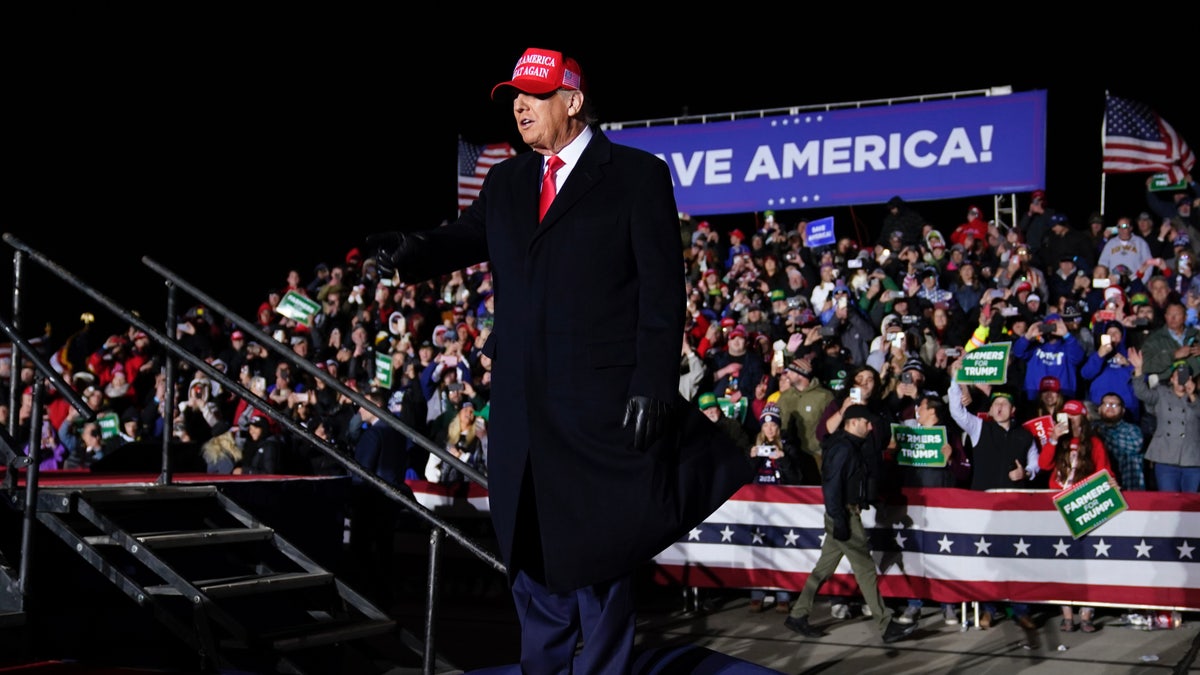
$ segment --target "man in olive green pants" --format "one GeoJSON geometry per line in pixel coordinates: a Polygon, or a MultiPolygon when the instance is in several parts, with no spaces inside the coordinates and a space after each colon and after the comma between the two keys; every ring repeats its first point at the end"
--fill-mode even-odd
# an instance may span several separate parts
{"type": "Polygon", "coordinates": [[[843,556],[848,559],[858,585],[878,625],[885,643],[895,642],[911,634],[918,624],[903,625],[893,621],[878,589],[875,565],[861,517],[861,509],[869,507],[869,466],[862,454],[862,447],[872,428],[872,414],[866,406],[858,404],[849,407],[844,415],[841,428],[823,443],[822,489],[826,512],[824,519],[825,534],[820,556],[801,593],[784,622],[786,627],[807,637],[822,637],[825,631],[809,624],[808,616],[820,587],[835,571],[843,556]]]}

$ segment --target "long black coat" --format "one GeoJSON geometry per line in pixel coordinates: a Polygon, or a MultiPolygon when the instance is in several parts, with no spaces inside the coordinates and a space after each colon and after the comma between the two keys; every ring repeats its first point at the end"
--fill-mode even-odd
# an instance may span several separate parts
{"type": "Polygon", "coordinates": [[[665,548],[710,514],[752,476],[748,457],[678,393],[678,366],[685,307],[684,272],[676,206],[667,165],[649,153],[614,144],[598,130],[560,190],[544,221],[538,224],[537,213],[542,156],[530,151],[492,167],[477,199],[456,222],[426,232],[424,242],[398,262],[403,279],[425,279],[489,260],[495,289],[495,324],[483,351],[494,359],[488,472],[490,507],[502,554],[512,579],[514,539],[534,522],[528,513],[517,514],[521,490],[530,487],[535,497],[547,588],[559,593],[624,575],[665,548]],[[677,424],[669,437],[643,454],[632,450],[632,431],[621,428],[625,405],[632,394],[675,402],[677,424]]]}

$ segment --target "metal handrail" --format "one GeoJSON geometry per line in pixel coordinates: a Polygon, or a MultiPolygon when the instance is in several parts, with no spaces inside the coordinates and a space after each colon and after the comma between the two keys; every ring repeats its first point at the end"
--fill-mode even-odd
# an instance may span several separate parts
{"type": "MultiPolygon", "coordinates": [[[[340,452],[329,441],[320,438],[201,358],[181,347],[173,338],[153,327],[136,314],[127,310],[42,254],[7,232],[0,238],[15,249],[18,270],[22,256],[27,257],[100,304],[122,320],[142,331],[173,355],[186,362],[238,396],[261,403],[260,411],[337,462],[368,485],[409,509],[432,527],[434,534],[430,542],[430,583],[438,583],[438,571],[432,568],[440,564],[442,534],[448,536],[477,558],[502,574],[507,572],[505,565],[492,553],[418,502],[408,489],[391,485],[340,452]]],[[[406,425],[369,399],[281,345],[256,326],[233,313],[220,303],[148,257],[142,262],[166,279],[168,287],[168,314],[174,315],[175,287],[187,292],[212,310],[223,315],[293,365],[316,378],[383,420],[419,445],[458,468],[467,478],[486,487],[486,477],[406,425]]],[[[48,377],[68,400],[91,420],[95,415],[65,380],[7,323],[0,319],[0,328],[13,339],[18,351],[29,356],[38,369],[38,381],[48,377]]],[[[425,672],[432,672],[433,629],[436,607],[426,607],[425,672]]],[[[166,449],[168,431],[164,431],[163,471],[159,482],[170,482],[170,457],[166,449]]],[[[20,315],[19,293],[20,279],[19,274],[14,284],[14,318],[20,315]]],[[[23,546],[21,584],[26,576],[26,562],[31,546],[23,546]]],[[[28,472],[27,485],[36,482],[36,466],[28,472]]],[[[37,504],[30,502],[26,508],[28,517],[32,515],[37,504]]],[[[436,589],[430,589],[427,601],[436,602],[436,589]]],[[[168,327],[174,317],[168,316],[168,327]]]]}

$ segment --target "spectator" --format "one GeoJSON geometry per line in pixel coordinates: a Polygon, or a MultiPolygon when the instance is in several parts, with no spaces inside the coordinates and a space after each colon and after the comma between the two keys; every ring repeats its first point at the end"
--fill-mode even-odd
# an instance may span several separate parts
{"type": "Polygon", "coordinates": [[[988,223],[983,220],[981,208],[971,204],[967,211],[967,221],[961,224],[950,234],[950,243],[966,245],[968,236],[972,237],[977,240],[987,241],[988,233],[988,223]]]}
{"type": "MultiPolygon", "coordinates": [[[[907,426],[924,427],[945,427],[948,442],[941,449],[948,462],[944,467],[898,466],[902,487],[966,487],[969,483],[970,465],[962,445],[962,435],[950,417],[946,404],[939,395],[924,393],[913,411],[915,416],[904,418],[901,423],[907,426]]],[[[917,598],[910,598],[905,609],[895,620],[902,624],[914,623],[919,619],[924,600],[917,598]]],[[[945,625],[955,625],[960,622],[954,603],[941,603],[941,609],[945,625]]],[[[895,450],[894,438],[889,448],[895,450]]]]}
{"type": "Polygon", "coordinates": [[[278,474],[283,460],[283,441],[272,429],[273,424],[271,419],[264,415],[254,415],[250,419],[246,438],[242,446],[242,473],[249,474],[278,474]]]}
{"type": "Polygon", "coordinates": [[[1032,192],[1030,205],[1026,213],[1022,215],[1017,228],[1031,251],[1035,253],[1040,250],[1046,233],[1051,229],[1051,219],[1055,214],[1055,210],[1047,206],[1045,190],[1036,190],[1032,192]]]}
{"type": "Polygon", "coordinates": [[[1073,228],[1065,214],[1057,213],[1051,219],[1051,229],[1044,241],[1039,253],[1039,259],[1043,266],[1052,264],[1066,256],[1078,256],[1079,260],[1077,264],[1089,270],[1095,263],[1099,250],[1094,246],[1085,232],[1073,228]]]}
{"type": "Polygon", "coordinates": [[[1069,332],[1066,323],[1059,314],[1050,314],[1043,321],[1035,323],[1013,342],[1011,353],[1012,359],[1019,359],[1027,363],[1024,379],[1025,401],[1032,402],[1037,396],[1039,385],[1043,377],[1051,375],[1059,380],[1062,393],[1065,397],[1074,398],[1079,390],[1078,371],[1085,358],[1085,351],[1076,336],[1069,332]]]}
{"type": "Polygon", "coordinates": [[[230,475],[242,473],[242,451],[236,441],[233,431],[229,430],[221,434],[214,436],[202,444],[201,453],[206,465],[206,472],[210,474],[230,475]]]}
{"type": "Polygon", "coordinates": [[[1113,392],[1106,392],[1097,401],[1099,416],[1094,428],[1096,433],[1103,441],[1109,455],[1109,460],[1116,468],[1118,482],[1122,490],[1146,490],[1147,486],[1144,469],[1145,459],[1144,455],[1145,447],[1143,430],[1137,425],[1129,422],[1125,417],[1126,408],[1123,395],[1113,392]]]}
{"type": "MultiPolygon", "coordinates": [[[[1108,455],[1101,438],[1092,432],[1086,408],[1081,400],[1070,400],[1063,405],[1063,413],[1066,419],[1056,422],[1054,430],[1056,443],[1043,446],[1039,458],[1039,468],[1050,473],[1048,486],[1053,490],[1063,490],[1068,489],[1100,471],[1110,469],[1108,455]]],[[[1070,604],[1060,605],[1062,617],[1058,628],[1063,632],[1073,632],[1076,628],[1074,621],[1074,610],[1070,604]]],[[[1086,606],[1080,608],[1080,623],[1078,628],[1088,633],[1095,632],[1096,628],[1093,622],[1095,608],[1086,606]]]]}
{"type": "Polygon", "coordinates": [[[889,240],[896,238],[899,243],[907,245],[917,245],[923,242],[926,219],[911,207],[909,203],[899,196],[894,196],[886,204],[887,212],[884,216],[879,240],[876,245],[876,255],[889,246],[889,240]],[[899,233],[899,237],[894,237],[895,233],[899,233]]]}
{"type": "Polygon", "coordinates": [[[1106,242],[1099,256],[1098,264],[1113,270],[1117,265],[1124,265],[1131,270],[1138,270],[1149,260],[1155,257],[1149,245],[1142,236],[1134,232],[1133,224],[1128,217],[1120,217],[1117,222],[1117,236],[1110,239],[1106,242]]]}
{"type": "Polygon", "coordinates": [[[781,377],[788,384],[781,391],[776,401],[783,435],[790,445],[804,455],[795,455],[796,474],[795,479],[796,484],[816,485],[820,482],[820,466],[821,458],[820,443],[817,437],[817,429],[822,414],[834,399],[834,395],[814,374],[809,360],[797,358],[790,362],[781,377]]]}
{"type": "Polygon", "coordinates": [[[1173,257],[1174,253],[1172,246],[1171,232],[1174,230],[1169,222],[1163,222],[1157,225],[1154,217],[1151,213],[1144,211],[1139,214],[1136,224],[1137,233],[1148,245],[1152,257],[1168,259],[1173,257]]]}
{"type": "Polygon", "coordinates": [[[1200,372],[1200,328],[1186,325],[1186,310],[1183,304],[1177,301],[1171,301],[1166,307],[1164,313],[1164,325],[1150,334],[1143,345],[1144,363],[1144,374],[1157,374],[1159,379],[1164,381],[1172,374],[1176,361],[1185,360],[1194,372],[1200,372]]]}
{"type": "Polygon", "coordinates": [[[1134,367],[1133,380],[1134,392],[1144,405],[1147,412],[1155,417],[1157,427],[1146,450],[1146,459],[1152,463],[1155,481],[1158,491],[1200,493],[1200,445],[1195,440],[1200,437],[1200,400],[1197,396],[1196,380],[1187,362],[1181,360],[1174,363],[1167,373],[1160,373],[1156,378],[1156,386],[1151,387],[1148,378],[1155,377],[1154,372],[1143,378],[1143,352],[1135,349],[1129,351],[1129,358],[1134,367]]]}
{"type": "Polygon", "coordinates": [[[1081,281],[1087,282],[1086,274],[1078,266],[1079,257],[1072,253],[1060,257],[1053,273],[1048,276],[1047,281],[1049,294],[1047,300],[1053,306],[1060,307],[1063,301],[1074,302],[1081,298],[1083,294],[1087,289],[1080,286],[1081,281]]]}
{"type": "Polygon", "coordinates": [[[721,393],[734,389],[738,389],[743,397],[750,398],[754,393],[754,388],[766,371],[765,364],[757,352],[748,350],[748,336],[744,326],[736,325],[726,335],[727,344],[724,350],[710,350],[706,359],[708,367],[714,378],[714,390],[721,393]]]}
{"type": "MultiPolygon", "coordinates": [[[[350,550],[357,567],[358,582],[371,593],[385,599],[392,593],[394,539],[400,507],[392,498],[373,488],[368,487],[365,480],[357,474],[351,474],[351,509],[350,550]]],[[[353,449],[354,459],[362,468],[386,483],[411,495],[402,478],[409,461],[405,454],[406,440],[399,432],[364,406],[358,406],[360,431],[353,449]]],[[[378,407],[386,409],[389,396],[386,390],[375,388],[363,395],[378,407]]]]}
{"type": "MultiPolygon", "coordinates": [[[[773,404],[767,404],[759,418],[759,432],[753,444],[748,448],[750,460],[754,464],[756,472],[754,480],[755,484],[796,485],[802,483],[801,467],[803,462],[800,451],[784,439],[781,429],[779,408],[773,404]]],[[[778,589],[775,593],[775,612],[783,614],[788,613],[790,608],[790,592],[778,589]]],[[[761,612],[764,607],[765,591],[761,589],[751,589],[749,611],[753,613],[761,612]]]]}
{"type": "MultiPolygon", "coordinates": [[[[483,451],[483,438],[478,435],[477,420],[475,405],[471,399],[465,399],[459,404],[459,408],[454,417],[449,423],[442,446],[448,453],[482,474],[486,475],[486,457],[483,451]]],[[[466,480],[466,476],[455,466],[445,462],[435,454],[430,454],[424,472],[425,479],[430,482],[447,484],[460,483],[466,480]]]]}
{"type": "MultiPolygon", "coordinates": [[[[952,364],[952,387],[948,394],[951,417],[963,430],[969,442],[972,471],[971,490],[981,490],[1026,488],[1038,472],[1039,449],[1031,432],[1015,422],[1016,405],[1011,394],[1001,391],[993,391],[987,386],[980,386],[981,391],[990,396],[987,421],[969,412],[967,407],[972,399],[969,388],[958,384],[957,378],[962,362],[961,357],[952,364]]],[[[994,602],[984,602],[979,621],[979,628],[988,628],[1001,617],[994,602]]],[[[1032,630],[1034,625],[1029,615],[1029,607],[1024,603],[1011,603],[1016,622],[1025,630],[1032,630]]]]}
{"type": "Polygon", "coordinates": [[[741,423],[726,416],[721,407],[715,394],[711,392],[706,392],[699,395],[697,402],[698,407],[707,418],[715,424],[740,448],[749,448],[752,440],[741,423]]]}
{"type": "Polygon", "coordinates": [[[1125,340],[1125,328],[1121,322],[1113,320],[1099,326],[1099,343],[1094,352],[1090,354],[1081,369],[1080,374],[1087,393],[1087,400],[1097,403],[1103,393],[1114,392],[1130,403],[1124,408],[1130,422],[1139,423],[1141,416],[1141,408],[1130,383],[1133,368],[1128,359],[1128,346],[1125,340]]]}
{"type": "Polygon", "coordinates": [[[58,438],[66,452],[63,460],[62,469],[88,469],[95,462],[103,458],[105,452],[100,425],[94,420],[84,420],[73,407],[58,431],[58,438]]]}

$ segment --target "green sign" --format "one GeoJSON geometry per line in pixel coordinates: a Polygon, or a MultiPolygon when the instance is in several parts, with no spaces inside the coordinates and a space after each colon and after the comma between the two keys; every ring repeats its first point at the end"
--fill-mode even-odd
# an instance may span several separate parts
{"type": "Polygon", "coordinates": [[[961,384],[1004,384],[1007,378],[1008,362],[1011,349],[1011,342],[999,342],[986,344],[965,354],[962,359],[962,365],[957,374],[957,382],[961,384]]]}
{"type": "Polygon", "coordinates": [[[107,440],[116,437],[119,432],[119,418],[117,414],[113,412],[107,412],[97,416],[96,420],[99,425],[102,439],[107,440]]]}
{"type": "Polygon", "coordinates": [[[945,467],[949,459],[942,450],[948,443],[948,436],[945,426],[921,427],[892,424],[891,429],[898,451],[896,458],[898,464],[907,466],[928,467],[945,467]]]}
{"type": "Polygon", "coordinates": [[[1188,188],[1186,181],[1180,181],[1176,183],[1170,183],[1168,175],[1164,173],[1160,173],[1152,175],[1149,187],[1149,191],[1180,191],[1185,190],[1188,188]]]}
{"type": "Polygon", "coordinates": [[[392,385],[392,358],[390,354],[383,352],[375,351],[375,379],[378,386],[385,389],[390,389],[392,385]]]}
{"type": "Polygon", "coordinates": [[[312,319],[320,310],[320,304],[296,291],[289,291],[280,301],[275,309],[277,313],[308,326],[312,326],[312,319]]]}
{"type": "Polygon", "coordinates": [[[1054,503],[1070,529],[1073,537],[1078,539],[1126,509],[1127,504],[1107,469],[1101,470],[1073,487],[1063,491],[1054,496],[1054,503]]]}

